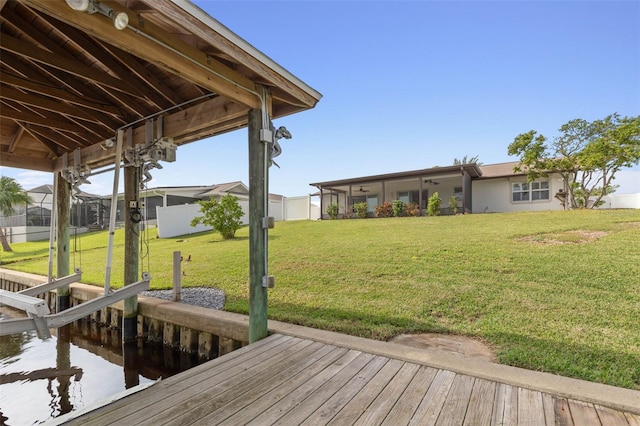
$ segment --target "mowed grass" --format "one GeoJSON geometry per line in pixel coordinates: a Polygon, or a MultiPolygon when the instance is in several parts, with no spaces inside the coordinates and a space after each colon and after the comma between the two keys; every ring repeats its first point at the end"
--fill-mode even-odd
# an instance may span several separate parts
{"type": "MultiPolygon", "coordinates": [[[[465,335],[481,339],[493,346],[501,363],[640,390],[640,210],[605,210],[599,211],[544,212],[385,219],[279,222],[269,235],[269,273],[276,276],[276,288],[269,290],[269,318],[273,319],[385,341],[401,333],[435,332],[465,335]]],[[[151,272],[152,288],[164,289],[172,287],[172,254],[175,249],[193,260],[183,262],[182,286],[209,286],[223,289],[227,296],[226,310],[248,314],[249,287],[248,280],[249,241],[247,228],[242,228],[234,240],[224,241],[212,232],[167,239],[155,239],[155,228],[141,242],[141,271],[151,272]]],[[[82,266],[84,282],[103,285],[107,232],[79,236],[71,241],[72,266],[82,266]]],[[[48,243],[13,244],[14,254],[2,253],[4,267],[46,275],[48,243]]],[[[116,287],[123,282],[123,231],[117,233],[112,278],[116,287]]]]}

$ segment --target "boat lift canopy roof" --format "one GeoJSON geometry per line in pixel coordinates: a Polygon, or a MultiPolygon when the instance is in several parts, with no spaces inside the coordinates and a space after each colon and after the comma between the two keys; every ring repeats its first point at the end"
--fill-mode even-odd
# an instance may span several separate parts
{"type": "Polygon", "coordinates": [[[3,166],[53,172],[62,170],[68,161],[93,169],[114,163],[115,156],[114,138],[117,128],[132,127],[133,144],[145,143],[145,118],[161,116],[162,133],[178,146],[247,126],[248,109],[261,108],[260,94],[263,86],[270,91],[270,117],[275,118],[313,108],[321,98],[320,94],[187,0],[0,0],[0,162],[3,166]]]}

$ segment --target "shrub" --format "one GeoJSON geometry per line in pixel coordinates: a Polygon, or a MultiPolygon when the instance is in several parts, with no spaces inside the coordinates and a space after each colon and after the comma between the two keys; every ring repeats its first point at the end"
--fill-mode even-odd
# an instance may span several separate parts
{"type": "Polygon", "coordinates": [[[418,203],[404,204],[404,215],[407,216],[411,217],[415,217],[420,215],[420,211],[418,203]]]}
{"type": "Polygon", "coordinates": [[[194,217],[189,224],[193,227],[200,223],[212,227],[214,232],[218,232],[222,235],[223,239],[230,239],[234,237],[236,231],[240,228],[242,224],[240,220],[244,214],[242,209],[238,202],[238,198],[228,193],[219,200],[211,198],[210,200],[198,201],[201,207],[200,211],[203,213],[203,216],[194,217]]]}
{"type": "Polygon", "coordinates": [[[353,206],[356,216],[359,218],[363,219],[368,217],[368,204],[365,202],[359,202],[361,203],[357,203],[353,206]]]}
{"type": "Polygon", "coordinates": [[[428,201],[427,212],[429,216],[435,216],[440,215],[441,211],[441,207],[442,201],[440,197],[439,196],[438,192],[434,192],[429,198],[428,201]]]}
{"type": "Polygon", "coordinates": [[[332,219],[336,219],[338,215],[339,211],[339,205],[335,202],[331,202],[327,207],[326,212],[329,216],[332,219]]]}
{"type": "Polygon", "coordinates": [[[402,216],[404,208],[404,203],[400,200],[394,200],[393,203],[393,216],[398,217],[402,216]]]}
{"type": "Polygon", "coordinates": [[[394,208],[391,203],[385,201],[382,205],[378,206],[376,206],[375,211],[376,218],[377,217],[381,217],[386,218],[394,216],[394,208]]]}
{"type": "Polygon", "coordinates": [[[451,214],[457,214],[458,206],[458,200],[456,196],[454,195],[452,195],[449,199],[448,203],[448,207],[451,214]]]}

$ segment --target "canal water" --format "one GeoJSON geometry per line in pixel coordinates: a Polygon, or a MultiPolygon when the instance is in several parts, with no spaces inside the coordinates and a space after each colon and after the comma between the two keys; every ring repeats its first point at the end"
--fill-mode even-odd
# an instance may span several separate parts
{"type": "Polygon", "coordinates": [[[55,335],[46,340],[39,339],[35,332],[31,332],[0,337],[0,425],[22,426],[42,423],[72,411],[78,411],[94,405],[135,386],[144,385],[188,369],[204,361],[195,356],[161,345],[144,344],[122,345],[120,331],[103,328],[88,320],[82,320],[54,331],[55,335]]]}

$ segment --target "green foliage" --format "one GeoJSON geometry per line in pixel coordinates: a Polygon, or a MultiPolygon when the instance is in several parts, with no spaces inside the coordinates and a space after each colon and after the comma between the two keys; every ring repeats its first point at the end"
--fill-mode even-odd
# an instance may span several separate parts
{"type": "Polygon", "coordinates": [[[238,202],[238,198],[228,193],[219,200],[213,198],[205,201],[198,201],[201,207],[202,216],[194,217],[190,224],[193,227],[201,223],[207,226],[211,226],[214,232],[219,232],[224,239],[230,239],[234,237],[236,232],[241,226],[241,219],[244,213],[238,202]]]}
{"type": "Polygon", "coordinates": [[[394,200],[392,210],[393,208],[393,214],[395,217],[399,217],[403,215],[404,205],[404,203],[400,200],[394,200]]]}
{"type": "Polygon", "coordinates": [[[360,203],[356,203],[353,207],[356,215],[358,218],[363,219],[368,217],[368,206],[367,202],[361,202],[360,203]]]}
{"type": "Polygon", "coordinates": [[[453,195],[449,198],[448,203],[448,208],[450,213],[455,215],[456,213],[457,215],[458,207],[458,200],[456,196],[454,195],[453,195]]]}
{"type": "MultiPolygon", "coordinates": [[[[20,204],[28,204],[33,202],[32,198],[22,189],[21,185],[12,178],[4,176],[0,176],[0,215],[7,217],[13,215],[15,211],[13,206],[20,204]]],[[[3,229],[0,229],[0,243],[4,252],[11,252],[12,250],[7,238],[3,229]]]]}
{"type": "Polygon", "coordinates": [[[375,207],[375,216],[381,218],[386,218],[394,216],[394,209],[391,203],[389,202],[385,202],[381,205],[375,207]]]}
{"type": "Polygon", "coordinates": [[[438,192],[434,192],[429,198],[428,200],[427,211],[428,216],[437,216],[441,214],[441,209],[442,201],[440,197],[439,196],[438,192]]]}
{"type": "Polygon", "coordinates": [[[20,204],[28,204],[33,202],[32,198],[25,192],[19,183],[12,178],[4,176],[0,176],[0,214],[6,217],[14,214],[14,206],[20,204]]]}
{"type": "Polygon", "coordinates": [[[483,164],[479,162],[479,156],[477,155],[472,157],[468,157],[466,154],[462,159],[454,158],[454,159],[453,165],[458,165],[473,164],[475,163],[480,165],[483,164]]]}
{"type": "Polygon", "coordinates": [[[513,171],[525,171],[530,182],[539,177],[547,177],[550,172],[559,172],[567,185],[569,208],[593,208],[602,204],[602,197],[614,192],[618,186],[612,184],[616,174],[620,169],[640,163],[640,117],[621,117],[617,114],[612,114],[601,120],[588,121],[581,119],[571,120],[560,127],[560,136],[556,137],[551,144],[547,144],[547,138],[534,130],[518,135],[508,147],[508,154],[518,156],[521,164],[513,171]]]}
{"type": "Polygon", "coordinates": [[[338,203],[334,202],[331,202],[327,207],[325,212],[329,215],[330,219],[335,219],[338,217],[339,211],[339,207],[338,203]]]}

